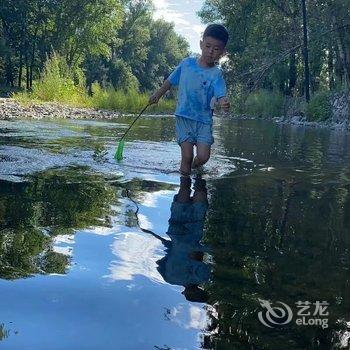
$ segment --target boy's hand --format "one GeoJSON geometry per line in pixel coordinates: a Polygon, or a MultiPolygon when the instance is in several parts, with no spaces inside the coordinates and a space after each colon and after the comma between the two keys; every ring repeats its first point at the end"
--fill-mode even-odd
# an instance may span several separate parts
{"type": "Polygon", "coordinates": [[[155,104],[157,104],[161,96],[156,92],[157,93],[152,94],[149,99],[149,103],[150,105],[155,104]]]}
{"type": "Polygon", "coordinates": [[[157,104],[160,99],[171,87],[171,86],[170,82],[166,79],[162,85],[156,92],[151,95],[149,99],[149,103],[150,105],[155,104],[157,104]]]}
{"type": "Polygon", "coordinates": [[[224,98],[219,99],[219,103],[224,112],[228,112],[230,108],[230,103],[228,98],[226,97],[222,97],[224,98]]]}

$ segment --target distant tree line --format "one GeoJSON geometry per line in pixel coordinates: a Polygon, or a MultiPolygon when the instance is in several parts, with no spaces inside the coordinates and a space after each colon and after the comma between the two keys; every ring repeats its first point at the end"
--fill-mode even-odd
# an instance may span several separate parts
{"type": "Polygon", "coordinates": [[[95,80],[102,86],[112,86],[119,89],[135,88],[141,91],[152,90],[158,85],[183,56],[188,55],[188,44],[184,38],[175,33],[173,24],[152,18],[153,7],[150,0],[1,0],[0,4],[0,85],[31,89],[34,80],[39,78],[46,60],[55,52],[65,59],[70,70],[82,69],[88,88],[95,80]]]}

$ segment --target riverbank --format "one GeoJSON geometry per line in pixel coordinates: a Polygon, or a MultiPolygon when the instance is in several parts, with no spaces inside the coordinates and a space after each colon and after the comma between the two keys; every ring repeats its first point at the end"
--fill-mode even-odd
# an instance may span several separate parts
{"type": "Polygon", "coordinates": [[[30,118],[34,119],[53,118],[82,119],[111,119],[118,118],[121,114],[120,112],[105,110],[99,110],[69,106],[54,102],[31,102],[27,104],[22,104],[12,98],[0,98],[0,120],[7,120],[21,118],[30,118]]]}
{"type": "MultiPolygon", "coordinates": [[[[21,118],[40,119],[49,118],[78,119],[104,119],[111,120],[130,113],[124,113],[106,109],[99,109],[75,107],[56,102],[41,102],[35,101],[23,104],[12,98],[0,98],[0,120],[8,120],[21,118]]],[[[166,115],[169,113],[161,113],[157,112],[157,114],[166,115]]]]}
{"type": "Polygon", "coordinates": [[[346,119],[338,121],[334,121],[331,119],[324,121],[308,121],[305,116],[297,116],[299,115],[291,117],[289,116],[283,116],[278,118],[274,118],[273,121],[280,124],[286,124],[298,126],[313,127],[313,128],[320,127],[329,129],[333,130],[346,131],[350,131],[350,121],[346,119]]]}
{"type": "MultiPolygon", "coordinates": [[[[113,120],[126,113],[104,109],[97,109],[76,107],[54,102],[31,102],[27,104],[23,104],[12,98],[0,98],[0,120],[8,120],[21,118],[40,119],[48,118],[79,119],[92,119],[97,120],[102,119],[113,120]]],[[[350,118],[342,117],[344,118],[331,118],[325,121],[308,121],[304,115],[289,115],[276,118],[264,118],[280,124],[287,124],[299,126],[328,128],[333,130],[346,131],[350,131],[350,118]]],[[[259,119],[261,118],[250,116],[237,116],[234,118],[251,119],[259,119]]],[[[159,114],[168,114],[166,113],[156,113],[159,114]]]]}
{"type": "Polygon", "coordinates": [[[348,131],[350,130],[350,92],[340,92],[338,93],[329,94],[325,93],[316,95],[306,108],[304,108],[304,111],[299,108],[303,104],[299,101],[291,99],[284,108],[286,113],[281,117],[275,118],[276,122],[288,124],[309,126],[314,127],[325,127],[330,129],[334,129],[348,131]]]}

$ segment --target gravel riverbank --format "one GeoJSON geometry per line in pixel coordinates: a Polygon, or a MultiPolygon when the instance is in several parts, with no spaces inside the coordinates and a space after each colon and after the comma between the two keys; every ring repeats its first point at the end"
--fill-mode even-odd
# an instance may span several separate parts
{"type": "Polygon", "coordinates": [[[317,121],[307,121],[305,116],[283,117],[283,116],[279,118],[274,118],[273,121],[274,121],[281,124],[286,124],[300,126],[324,128],[341,131],[350,131],[350,123],[348,119],[341,120],[337,121],[332,120],[334,119],[328,119],[330,120],[315,122],[317,121]]]}
{"type": "Polygon", "coordinates": [[[31,118],[35,119],[52,118],[84,119],[113,119],[119,117],[122,113],[108,110],[98,110],[86,108],[73,107],[53,102],[37,103],[34,102],[27,105],[23,105],[11,98],[0,98],[0,120],[7,120],[19,118],[31,118]]]}
{"type": "MultiPolygon", "coordinates": [[[[53,118],[82,119],[114,119],[119,117],[123,113],[109,110],[100,110],[85,108],[74,107],[52,102],[37,103],[33,102],[27,105],[23,105],[14,99],[10,98],[0,98],[0,120],[6,120],[22,118],[30,118],[34,119],[53,118]]],[[[272,119],[272,121],[283,124],[313,127],[323,127],[343,131],[350,131],[350,118],[345,117],[336,119],[332,118],[323,122],[308,122],[304,116],[282,117],[272,119]]],[[[239,116],[236,118],[248,118],[244,116],[239,116]]]]}

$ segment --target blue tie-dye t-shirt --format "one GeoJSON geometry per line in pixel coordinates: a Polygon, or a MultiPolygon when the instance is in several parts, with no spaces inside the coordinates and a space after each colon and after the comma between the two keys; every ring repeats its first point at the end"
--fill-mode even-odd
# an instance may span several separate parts
{"type": "Polygon", "coordinates": [[[175,115],[191,119],[207,124],[212,124],[212,113],[210,104],[213,97],[218,98],[226,96],[226,85],[220,69],[216,66],[210,68],[206,68],[199,65],[197,57],[188,57],[182,61],[170,75],[167,80],[169,81],[171,85],[178,86],[178,97],[175,115]]]}

